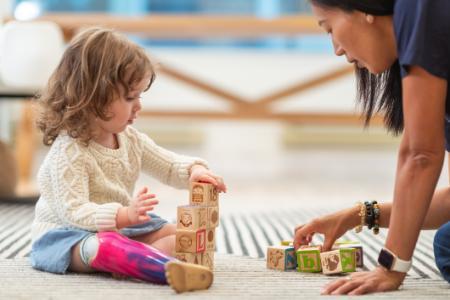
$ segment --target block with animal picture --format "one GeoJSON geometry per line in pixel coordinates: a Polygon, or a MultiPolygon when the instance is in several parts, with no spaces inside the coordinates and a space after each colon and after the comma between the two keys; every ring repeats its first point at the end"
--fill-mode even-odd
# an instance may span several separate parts
{"type": "Polygon", "coordinates": [[[211,270],[215,269],[214,268],[214,251],[207,251],[203,253],[202,254],[202,265],[207,267],[211,270]]]}
{"type": "Polygon", "coordinates": [[[206,231],[206,246],[205,250],[208,251],[214,251],[215,249],[216,242],[215,235],[215,229],[214,227],[212,228],[207,228],[206,231]]]}
{"type": "Polygon", "coordinates": [[[180,252],[176,252],[174,256],[179,260],[184,262],[196,264],[202,264],[202,257],[203,253],[194,253],[180,252]]]}
{"type": "Polygon", "coordinates": [[[309,272],[313,273],[322,271],[321,258],[320,254],[321,252],[321,248],[316,246],[307,247],[299,248],[296,253],[297,261],[297,270],[300,272],[309,272]]]}
{"type": "Polygon", "coordinates": [[[353,248],[343,248],[326,252],[322,252],[320,255],[323,273],[326,274],[334,274],[350,272],[354,272],[356,269],[356,254],[355,256],[356,250],[353,248]]]}
{"type": "Polygon", "coordinates": [[[361,244],[362,243],[349,241],[350,242],[338,242],[333,245],[333,249],[351,248],[355,249],[355,251],[356,267],[361,268],[364,266],[364,257],[363,248],[361,244]]]}
{"type": "Polygon", "coordinates": [[[177,210],[177,229],[193,230],[202,229],[206,229],[208,221],[208,208],[204,206],[199,206],[188,205],[184,206],[179,206],[177,210]]]}
{"type": "Polygon", "coordinates": [[[294,247],[288,246],[281,246],[275,245],[277,246],[269,246],[267,249],[267,268],[272,269],[286,271],[284,270],[295,269],[297,264],[296,259],[294,247]]]}
{"type": "Polygon", "coordinates": [[[192,182],[190,185],[190,205],[199,205],[214,206],[218,206],[218,192],[216,188],[210,183],[192,182]]]}
{"type": "Polygon", "coordinates": [[[176,252],[199,253],[204,252],[206,248],[206,229],[192,230],[186,230],[176,229],[176,241],[175,250],[176,252]]]}
{"type": "Polygon", "coordinates": [[[219,207],[217,206],[207,206],[207,228],[214,228],[219,226],[219,219],[220,221],[219,212],[219,207]]]}

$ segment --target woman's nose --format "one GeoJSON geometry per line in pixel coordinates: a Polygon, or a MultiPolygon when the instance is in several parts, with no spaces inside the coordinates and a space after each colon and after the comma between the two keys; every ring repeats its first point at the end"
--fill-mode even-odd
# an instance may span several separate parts
{"type": "Polygon", "coordinates": [[[342,47],[333,41],[333,45],[335,54],[337,56],[341,56],[345,54],[345,52],[342,47]]]}

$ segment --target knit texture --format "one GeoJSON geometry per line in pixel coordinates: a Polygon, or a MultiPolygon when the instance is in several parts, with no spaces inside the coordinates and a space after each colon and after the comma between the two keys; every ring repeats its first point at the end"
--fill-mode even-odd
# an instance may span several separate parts
{"type": "Polygon", "coordinates": [[[207,165],[205,161],[200,159],[176,154],[157,145],[146,135],[129,126],[126,130],[118,135],[119,149],[110,149],[91,141],[88,146],[84,146],[76,140],[64,134],[59,135],[51,147],[38,173],[38,183],[41,195],[36,205],[35,216],[31,232],[33,242],[43,234],[52,229],[64,227],[71,227],[96,232],[117,230],[116,223],[116,215],[119,208],[123,206],[128,206],[133,196],[136,181],[142,171],[154,177],[165,184],[178,188],[188,188],[189,171],[192,165],[197,164],[207,165]]]}

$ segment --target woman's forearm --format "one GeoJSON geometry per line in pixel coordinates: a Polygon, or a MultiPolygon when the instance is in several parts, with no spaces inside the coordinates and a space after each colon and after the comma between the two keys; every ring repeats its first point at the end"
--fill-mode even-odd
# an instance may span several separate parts
{"type": "Polygon", "coordinates": [[[439,177],[443,161],[443,155],[435,154],[421,153],[409,154],[409,153],[404,156],[400,154],[394,193],[394,199],[391,210],[389,224],[389,230],[385,245],[400,258],[408,261],[412,256],[419,233],[422,227],[432,199],[437,181],[439,177]]]}
{"type": "MultiPolygon", "coordinates": [[[[436,229],[438,228],[450,220],[450,187],[446,187],[436,191],[432,199],[431,203],[424,220],[422,227],[422,229],[436,229]]],[[[389,227],[389,222],[391,214],[392,203],[381,203],[380,206],[380,226],[385,228],[389,227]]]]}

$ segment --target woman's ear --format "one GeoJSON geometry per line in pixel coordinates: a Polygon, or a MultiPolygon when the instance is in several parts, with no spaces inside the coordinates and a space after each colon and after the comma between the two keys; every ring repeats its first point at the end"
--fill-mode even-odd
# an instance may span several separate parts
{"type": "Polygon", "coordinates": [[[366,14],[366,20],[369,24],[373,24],[374,22],[374,16],[370,14],[366,14]]]}

